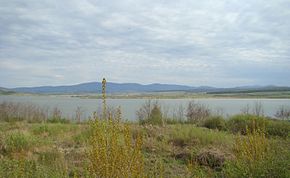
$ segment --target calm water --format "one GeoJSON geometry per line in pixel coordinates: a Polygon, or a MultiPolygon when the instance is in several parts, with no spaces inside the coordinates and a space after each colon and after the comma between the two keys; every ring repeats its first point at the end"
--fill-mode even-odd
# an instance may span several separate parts
{"type": "MultiPolygon", "coordinates": [[[[38,106],[48,108],[51,110],[55,107],[57,107],[63,112],[63,116],[72,118],[75,114],[77,107],[81,107],[82,112],[83,110],[82,118],[87,118],[92,115],[93,111],[100,111],[101,100],[91,99],[84,99],[66,96],[13,96],[15,95],[6,96],[2,95],[0,98],[0,103],[5,101],[9,102],[26,103],[38,105],[38,106]]],[[[282,105],[290,107],[290,99],[195,99],[196,102],[201,103],[208,106],[213,112],[217,112],[221,113],[225,116],[241,113],[241,109],[248,105],[252,108],[258,101],[262,104],[265,115],[270,116],[274,116],[278,108],[282,105]]],[[[108,105],[114,107],[121,106],[123,119],[132,120],[136,119],[136,112],[140,107],[141,105],[145,103],[146,99],[108,99],[107,101],[108,105]]],[[[164,112],[165,112],[170,116],[177,112],[178,108],[181,106],[186,109],[188,102],[192,101],[192,99],[159,99],[158,101],[161,105],[164,112]]]]}

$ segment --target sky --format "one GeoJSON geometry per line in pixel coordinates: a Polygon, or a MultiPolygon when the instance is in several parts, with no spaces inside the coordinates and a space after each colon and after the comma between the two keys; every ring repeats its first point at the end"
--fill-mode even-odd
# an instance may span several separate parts
{"type": "Polygon", "coordinates": [[[271,85],[290,86],[290,0],[144,0],[24,0],[0,0],[0,86],[9,88],[27,86],[58,85],[67,85],[95,81],[101,81],[104,76],[109,82],[128,83],[132,82],[144,84],[155,83],[180,84],[195,86],[205,86],[226,87],[256,85],[271,85]]]}

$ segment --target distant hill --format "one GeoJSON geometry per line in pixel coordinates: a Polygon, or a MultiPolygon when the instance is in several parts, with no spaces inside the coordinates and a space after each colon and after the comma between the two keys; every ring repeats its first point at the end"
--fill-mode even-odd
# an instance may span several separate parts
{"type": "MultiPolygon", "coordinates": [[[[32,87],[28,87],[14,88],[10,90],[12,90],[16,92],[27,93],[36,93],[63,94],[84,93],[101,93],[101,85],[103,85],[99,82],[89,82],[91,83],[86,83],[68,86],[50,86],[32,87]]],[[[119,93],[140,92],[154,92],[175,91],[188,91],[194,88],[193,87],[180,85],[161,84],[157,84],[143,85],[135,83],[114,83],[108,82],[107,85],[106,91],[109,93],[119,93]]]]}
{"type": "MultiPolygon", "coordinates": [[[[231,93],[250,92],[273,91],[290,91],[290,87],[268,86],[245,86],[230,88],[218,88],[207,86],[194,87],[185,85],[163,84],[156,83],[154,84],[144,85],[136,83],[114,83],[108,82],[106,89],[107,93],[132,93],[137,92],[135,93],[148,92],[172,92],[176,91],[193,92],[202,92],[211,94],[222,93],[231,93]]],[[[31,93],[40,94],[72,94],[95,93],[101,93],[101,82],[90,82],[88,83],[84,83],[75,85],[61,86],[51,86],[29,87],[14,88],[10,89],[0,88],[0,91],[7,92],[31,93]]]]}
{"type": "Polygon", "coordinates": [[[15,92],[5,88],[1,87],[0,88],[0,94],[5,95],[7,95],[15,93],[15,92]]]}

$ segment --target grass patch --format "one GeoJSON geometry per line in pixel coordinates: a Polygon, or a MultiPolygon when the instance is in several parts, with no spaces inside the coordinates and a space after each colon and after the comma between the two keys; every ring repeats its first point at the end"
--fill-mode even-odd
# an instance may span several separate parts
{"type": "Polygon", "coordinates": [[[183,139],[186,143],[192,142],[200,146],[204,146],[212,144],[217,145],[228,145],[230,146],[233,142],[233,136],[230,134],[225,133],[227,132],[222,132],[211,130],[204,128],[196,127],[192,125],[188,124],[183,124],[181,125],[172,125],[172,131],[170,134],[173,139],[183,139]]]}
{"type": "Polygon", "coordinates": [[[42,124],[33,124],[32,127],[32,132],[36,135],[43,135],[47,134],[47,136],[52,137],[65,136],[72,132],[74,132],[78,131],[78,125],[76,124],[71,124],[53,123],[44,123],[42,124]]]}
{"type": "Polygon", "coordinates": [[[289,149],[286,149],[275,144],[275,145],[271,144],[270,140],[266,139],[265,130],[256,129],[252,131],[248,131],[247,136],[241,136],[237,137],[235,145],[235,151],[236,159],[232,160],[227,163],[225,168],[223,172],[226,177],[231,177],[235,178],[244,177],[250,177],[254,178],[265,177],[275,177],[284,178],[289,177],[290,173],[289,164],[289,149]]]}
{"type": "Polygon", "coordinates": [[[38,140],[33,136],[28,133],[25,133],[18,131],[14,132],[10,132],[6,134],[1,137],[1,153],[6,154],[8,154],[14,152],[18,152],[25,151],[29,150],[32,146],[38,143],[38,140]]]}

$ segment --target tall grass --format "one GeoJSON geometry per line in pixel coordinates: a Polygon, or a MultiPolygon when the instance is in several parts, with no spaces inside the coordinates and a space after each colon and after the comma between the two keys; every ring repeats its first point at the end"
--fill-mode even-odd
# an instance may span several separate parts
{"type": "Polygon", "coordinates": [[[12,122],[13,121],[21,121],[25,120],[31,122],[38,122],[46,120],[48,117],[48,109],[44,108],[41,108],[31,104],[25,103],[26,104],[20,103],[6,102],[2,102],[0,105],[0,121],[12,122]]]}
{"type": "Polygon", "coordinates": [[[9,154],[13,152],[16,152],[27,151],[33,144],[37,144],[38,140],[32,135],[28,134],[30,133],[25,133],[18,131],[16,132],[11,132],[0,136],[0,153],[5,154],[9,154]]]}
{"type": "Polygon", "coordinates": [[[27,103],[2,102],[0,105],[0,121],[9,122],[26,121],[32,123],[46,122],[55,123],[67,123],[69,122],[69,118],[63,118],[62,113],[59,108],[55,107],[50,112],[49,108],[41,107],[38,106],[33,104],[27,103]]]}

